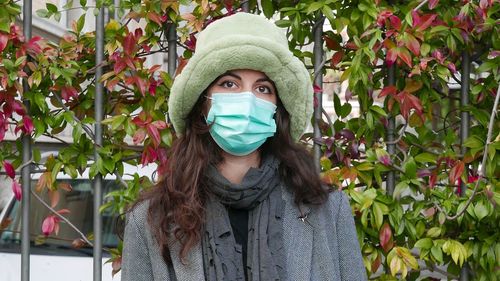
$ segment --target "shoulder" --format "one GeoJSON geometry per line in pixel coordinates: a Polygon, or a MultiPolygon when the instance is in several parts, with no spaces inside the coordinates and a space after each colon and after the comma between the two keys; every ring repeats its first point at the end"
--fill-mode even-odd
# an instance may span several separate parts
{"type": "Polygon", "coordinates": [[[140,228],[143,228],[148,220],[148,216],[149,204],[150,204],[149,200],[145,200],[135,204],[127,211],[126,218],[126,223],[128,224],[132,223],[136,225],[140,228]]]}
{"type": "Polygon", "coordinates": [[[333,219],[337,220],[341,216],[352,216],[352,214],[349,203],[349,199],[347,195],[343,191],[339,190],[334,191],[329,193],[328,197],[326,202],[319,207],[320,213],[321,213],[333,219]]]}

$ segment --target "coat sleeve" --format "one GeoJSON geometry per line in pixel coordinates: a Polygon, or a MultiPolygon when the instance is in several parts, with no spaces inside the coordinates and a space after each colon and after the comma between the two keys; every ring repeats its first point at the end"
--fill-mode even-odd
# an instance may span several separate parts
{"type": "Polygon", "coordinates": [[[145,227],[139,227],[139,225],[144,225],[144,223],[138,222],[135,212],[141,207],[136,205],[136,208],[127,214],[126,227],[125,225],[122,259],[122,266],[121,281],[149,281],[154,280],[152,267],[149,250],[145,236],[145,227]]]}
{"type": "Polygon", "coordinates": [[[336,229],[339,252],[341,280],[357,281],[358,280],[367,280],[366,271],[362,259],[360,247],[357,237],[355,225],[351,209],[348,198],[342,191],[337,217],[336,229]]]}

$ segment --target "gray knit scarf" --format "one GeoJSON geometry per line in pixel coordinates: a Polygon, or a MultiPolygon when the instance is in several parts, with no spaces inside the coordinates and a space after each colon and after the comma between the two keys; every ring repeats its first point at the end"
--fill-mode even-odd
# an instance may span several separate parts
{"type": "Polygon", "coordinates": [[[202,247],[205,277],[206,281],[239,280],[247,280],[251,281],[264,280],[285,280],[285,261],[282,236],[282,224],[283,204],[280,185],[279,166],[279,160],[272,156],[268,156],[263,160],[260,168],[250,168],[241,184],[236,185],[231,183],[219,173],[215,166],[210,166],[207,174],[209,194],[206,206],[206,219],[205,230],[202,240],[202,247]],[[243,265],[242,250],[236,243],[225,206],[238,209],[244,209],[249,211],[249,218],[247,254],[247,276],[245,277],[243,265]]]}

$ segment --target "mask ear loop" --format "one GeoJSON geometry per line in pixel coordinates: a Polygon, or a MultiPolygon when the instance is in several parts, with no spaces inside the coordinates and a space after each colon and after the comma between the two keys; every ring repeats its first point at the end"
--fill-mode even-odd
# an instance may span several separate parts
{"type": "MultiPolygon", "coordinates": [[[[214,122],[215,124],[215,118],[214,121],[211,123],[209,123],[207,119],[209,117],[207,116],[202,112],[202,115],[204,119],[206,124],[210,127],[214,122]]],[[[204,95],[205,98],[209,100],[213,100],[213,98],[208,96],[209,95],[204,95]]]]}

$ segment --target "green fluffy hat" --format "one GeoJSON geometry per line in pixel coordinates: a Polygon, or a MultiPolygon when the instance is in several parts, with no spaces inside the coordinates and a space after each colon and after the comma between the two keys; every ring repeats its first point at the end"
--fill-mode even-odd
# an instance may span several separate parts
{"type": "Polygon", "coordinates": [[[203,91],[218,77],[228,71],[236,69],[249,69],[263,72],[274,82],[277,89],[278,95],[291,118],[291,135],[295,140],[299,139],[306,129],[313,111],[313,90],[309,74],[303,63],[290,52],[285,34],[275,25],[263,17],[247,13],[238,13],[213,22],[199,34],[194,55],[190,59],[180,74],[176,77],[172,86],[169,101],[169,116],[174,128],[178,134],[183,134],[185,130],[185,120],[203,91]]]}

